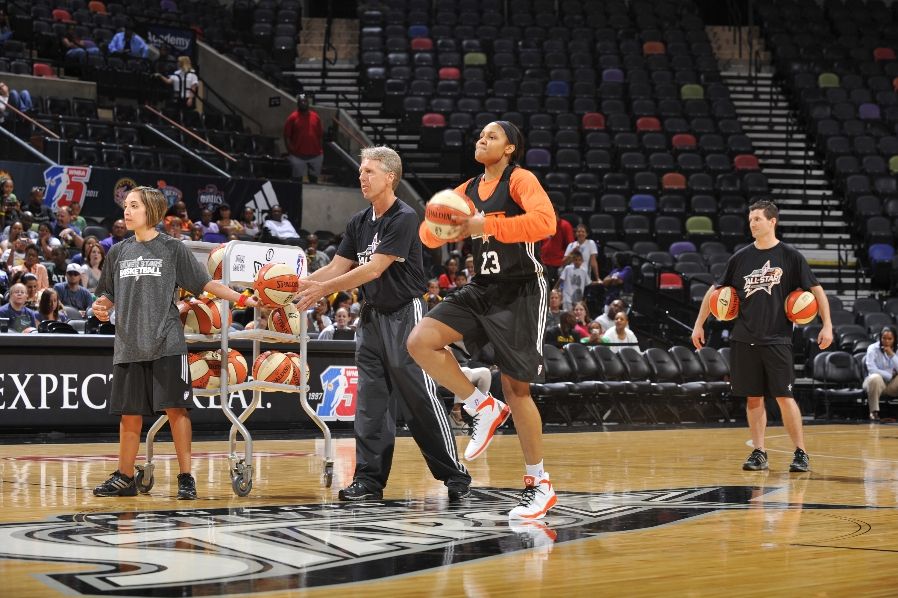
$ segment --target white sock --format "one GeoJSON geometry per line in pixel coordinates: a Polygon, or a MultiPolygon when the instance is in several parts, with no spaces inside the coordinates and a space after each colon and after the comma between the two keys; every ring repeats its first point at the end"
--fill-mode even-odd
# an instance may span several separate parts
{"type": "Polygon", "coordinates": [[[465,410],[472,416],[476,413],[477,408],[482,401],[486,400],[487,396],[483,394],[480,390],[475,387],[474,392],[466,399],[464,401],[465,410]]]}
{"type": "Polygon", "coordinates": [[[547,476],[543,468],[543,462],[542,460],[538,463],[533,465],[525,464],[526,471],[526,475],[534,477],[538,484],[543,478],[544,480],[547,476]]]}

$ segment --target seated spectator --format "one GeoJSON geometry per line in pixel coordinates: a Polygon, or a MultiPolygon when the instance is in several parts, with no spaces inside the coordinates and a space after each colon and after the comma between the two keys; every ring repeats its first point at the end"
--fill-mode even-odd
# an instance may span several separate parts
{"type": "Polygon", "coordinates": [[[428,310],[430,310],[443,300],[440,295],[438,282],[435,278],[428,281],[428,288],[423,297],[424,301],[427,306],[428,310]]]}
{"type": "Polygon", "coordinates": [[[256,220],[255,210],[249,207],[245,207],[240,218],[240,223],[243,227],[243,237],[249,240],[256,240],[261,232],[261,229],[256,220]]]}
{"type": "Polygon", "coordinates": [[[617,252],[612,256],[613,264],[613,270],[601,281],[605,288],[605,304],[607,305],[617,299],[622,298],[627,301],[632,300],[633,290],[633,272],[630,262],[630,254],[625,252],[617,252]]]}
{"type": "Polygon", "coordinates": [[[0,176],[0,219],[5,226],[21,218],[21,209],[20,204],[14,191],[14,182],[12,178],[8,176],[0,176]]]}
{"type": "MultiPolygon", "coordinates": [[[[84,242],[81,249],[81,252],[74,254],[69,261],[76,263],[80,266],[85,264],[86,260],[86,255],[91,245],[96,244],[100,244],[100,242],[96,236],[92,235],[89,235],[84,238],[84,242]]],[[[65,255],[69,255],[67,251],[65,255]]]]}
{"type": "Polygon", "coordinates": [[[550,292],[549,299],[549,303],[547,313],[545,329],[547,330],[559,325],[560,316],[563,312],[562,305],[562,293],[559,291],[554,289],[550,292]]]}
{"type": "Polygon", "coordinates": [[[39,189],[33,189],[29,195],[29,201],[26,207],[27,211],[31,212],[34,222],[38,224],[52,221],[50,209],[44,202],[44,192],[39,189]]]}
{"type": "Polygon", "coordinates": [[[306,252],[308,262],[309,272],[313,272],[325,266],[330,263],[330,259],[327,254],[319,250],[318,245],[319,241],[317,235],[310,233],[306,238],[307,245],[306,252]]]}
{"type": "Polygon", "coordinates": [[[439,276],[438,281],[440,289],[444,296],[448,291],[455,290],[456,287],[455,276],[459,269],[459,261],[457,257],[452,256],[444,263],[445,272],[439,276]]]}
{"type": "Polygon", "coordinates": [[[38,225],[38,234],[37,247],[38,247],[43,260],[51,260],[52,250],[57,247],[62,247],[61,241],[52,235],[49,223],[45,222],[38,225]]]}
{"type": "Polygon", "coordinates": [[[110,40],[107,47],[109,55],[120,55],[127,56],[155,61],[159,58],[159,51],[154,47],[146,43],[141,36],[135,33],[130,26],[125,26],[118,31],[110,40]]]}
{"type": "Polygon", "coordinates": [[[228,204],[223,203],[218,206],[217,213],[217,222],[219,233],[224,235],[231,239],[236,239],[239,234],[242,234],[243,228],[239,221],[231,217],[231,209],[228,204]]]}
{"type": "Polygon", "coordinates": [[[69,25],[61,40],[62,45],[65,50],[65,58],[68,62],[84,64],[89,54],[100,54],[101,50],[92,39],[79,37],[74,25],[69,25]]]}
{"type": "Polygon", "coordinates": [[[184,240],[185,238],[183,234],[180,217],[175,216],[168,216],[163,221],[163,229],[166,234],[175,239],[184,240]]]}
{"type": "Polygon", "coordinates": [[[601,325],[596,321],[591,321],[588,326],[589,336],[581,339],[581,342],[591,345],[595,345],[602,344],[604,331],[601,325]]]}
{"type": "Polygon", "coordinates": [[[105,253],[102,247],[99,243],[95,243],[88,249],[86,264],[82,266],[82,281],[85,287],[89,292],[94,293],[99,282],[102,270],[105,260],[105,253]]]}
{"type": "Polygon", "coordinates": [[[350,323],[350,315],[348,309],[341,307],[335,311],[334,318],[334,322],[325,328],[319,333],[318,340],[330,340],[334,338],[334,333],[339,330],[352,330],[350,323]]]}
{"type": "Polygon", "coordinates": [[[127,233],[127,228],[124,220],[118,219],[113,222],[110,233],[110,236],[100,241],[100,243],[103,247],[104,251],[108,253],[113,244],[121,242],[125,237],[127,233]]]}
{"type": "Polygon", "coordinates": [[[0,318],[5,318],[9,320],[9,330],[22,333],[25,329],[38,326],[38,317],[36,312],[26,307],[27,290],[24,284],[20,283],[12,284],[9,294],[9,302],[0,308],[0,318]]]}
{"type": "MultiPolygon", "coordinates": [[[[66,280],[66,270],[69,264],[67,257],[67,252],[63,247],[58,247],[53,249],[50,260],[52,263],[47,267],[48,271],[48,276],[51,287],[59,283],[64,283],[66,280]]],[[[94,240],[93,245],[98,243],[94,240]]],[[[88,246],[87,241],[84,246],[88,246]]]]}
{"type": "Polygon", "coordinates": [[[294,226],[288,219],[284,218],[283,209],[279,206],[273,206],[269,212],[269,218],[264,221],[263,226],[274,239],[283,242],[293,244],[299,244],[300,237],[294,226]]]}
{"type": "Polygon", "coordinates": [[[165,83],[173,88],[173,95],[176,105],[180,108],[185,108],[191,110],[196,110],[196,100],[199,89],[199,80],[195,71],[192,66],[191,59],[187,56],[179,56],[177,60],[178,68],[170,76],[166,77],[160,73],[156,73],[155,76],[165,83]]]}
{"type": "Polygon", "coordinates": [[[468,279],[464,271],[458,271],[455,275],[455,288],[453,292],[457,292],[459,290],[468,283],[468,279]]]}
{"type": "Polygon", "coordinates": [[[463,270],[466,276],[468,281],[471,281],[476,274],[474,266],[474,261],[473,254],[469,254],[465,256],[464,263],[465,266],[463,270]]]}
{"type": "Polygon", "coordinates": [[[308,310],[308,331],[319,333],[332,324],[331,318],[327,315],[330,307],[326,298],[321,298],[312,309],[308,310]]]}
{"type": "Polygon", "coordinates": [[[259,316],[258,327],[254,319],[250,321],[244,326],[244,330],[253,330],[251,329],[268,330],[269,318],[273,308],[267,307],[259,307],[259,316]]]}
{"type": "Polygon", "coordinates": [[[21,238],[27,242],[31,239],[29,236],[23,233],[23,223],[19,220],[15,220],[9,224],[3,232],[0,243],[0,250],[4,251],[10,248],[17,239],[21,238]]]}
{"type": "Polygon", "coordinates": [[[37,283],[36,293],[50,287],[47,268],[42,264],[39,251],[36,245],[31,244],[25,250],[25,256],[22,266],[16,266],[11,269],[12,274],[18,271],[32,274],[36,277],[37,283]]]}
{"type": "Polygon", "coordinates": [[[93,295],[86,289],[81,284],[82,275],[80,267],[76,264],[69,264],[66,270],[67,283],[59,283],[53,287],[59,296],[60,301],[65,305],[78,309],[83,318],[93,301],[93,295]]]}
{"type": "Polygon", "coordinates": [[[611,345],[612,351],[617,352],[622,348],[620,343],[633,344],[638,342],[636,335],[628,328],[628,316],[624,311],[620,311],[615,315],[614,322],[614,327],[608,330],[603,334],[602,339],[604,343],[611,345]]]}
{"type": "Polygon", "coordinates": [[[203,234],[210,233],[218,234],[220,232],[217,223],[211,221],[213,216],[212,211],[207,208],[202,208],[200,215],[200,221],[199,223],[203,230],[203,234]]]}
{"type": "Polygon", "coordinates": [[[867,394],[870,420],[879,421],[879,399],[883,394],[893,397],[898,396],[898,355],[896,355],[896,339],[898,335],[894,326],[885,326],[881,331],[878,340],[867,348],[865,359],[865,363],[868,374],[863,383],[863,387],[867,394]]]}
{"type": "Polygon", "coordinates": [[[193,224],[189,217],[185,201],[176,201],[169,209],[166,214],[166,218],[173,216],[177,216],[180,220],[181,224],[181,229],[183,234],[188,234],[193,224]]]}
{"type": "Polygon", "coordinates": [[[562,290],[563,306],[564,310],[572,310],[574,304],[582,300],[584,296],[584,292],[590,280],[589,275],[589,271],[584,262],[583,257],[578,249],[573,249],[570,253],[571,263],[569,263],[562,268],[558,279],[554,288],[562,290]]]}
{"type": "Polygon", "coordinates": [[[7,105],[11,106],[22,112],[33,112],[33,103],[29,91],[25,89],[21,90],[11,90],[5,82],[0,81],[0,122],[3,122],[10,117],[11,111],[7,110],[7,105]]]}
{"type": "Polygon", "coordinates": [[[62,206],[57,209],[56,215],[56,219],[51,225],[51,229],[54,235],[59,238],[65,247],[72,247],[81,249],[83,245],[83,239],[81,236],[81,231],[73,222],[74,215],[70,207],[66,206],[62,206]]]}
{"type": "Polygon", "coordinates": [[[40,293],[37,277],[33,274],[26,272],[20,271],[13,274],[13,283],[20,283],[26,286],[26,296],[25,305],[30,309],[36,311],[39,303],[40,293]]]}
{"type": "Polygon", "coordinates": [[[48,288],[41,292],[38,307],[38,318],[41,322],[47,320],[65,322],[69,321],[63,305],[60,303],[57,292],[52,288],[48,288]]]}
{"type": "Polygon", "coordinates": [[[573,307],[572,312],[576,319],[575,327],[584,337],[589,335],[588,326],[591,319],[589,314],[588,307],[584,301],[578,301],[573,307]]]}
{"type": "Polygon", "coordinates": [[[79,201],[78,203],[71,203],[69,206],[72,217],[71,223],[80,231],[84,231],[88,225],[86,219],[81,215],[82,205],[79,201]]]}
{"type": "Polygon", "coordinates": [[[194,223],[190,229],[189,238],[192,241],[202,241],[204,233],[203,232],[203,226],[199,223],[194,223]]]}
{"type": "Polygon", "coordinates": [[[627,306],[625,302],[619,299],[617,299],[608,304],[605,309],[606,312],[594,319],[602,325],[603,330],[607,331],[614,327],[614,319],[617,313],[621,311],[626,312],[627,306]]]}
{"type": "Polygon", "coordinates": [[[12,271],[12,268],[22,266],[25,258],[25,251],[28,246],[33,244],[28,239],[20,234],[3,253],[0,259],[6,266],[7,271],[12,271]]]}
{"type": "Polygon", "coordinates": [[[584,337],[575,327],[576,321],[575,317],[571,312],[563,311],[559,318],[559,324],[547,330],[545,334],[545,342],[560,348],[569,343],[578,342],[584,337]]]}

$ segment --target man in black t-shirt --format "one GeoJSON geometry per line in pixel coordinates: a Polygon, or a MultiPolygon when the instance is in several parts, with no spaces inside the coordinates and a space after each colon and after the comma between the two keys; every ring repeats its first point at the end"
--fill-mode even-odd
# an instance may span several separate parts
{"type": "Polygon", "coordinates": [[[458,459],[454,436],[444,409],[436,393],[436,385],[411,358],[406,347],[408,335],[426,311],[422,297],[427,287],[422,258],[422,247],[417,235],[419,220],[414,210],[396,197],[395,190],[401,178],[402,169],[400,157],[391,148],[376,147],[363,150],[359,176],[362,194],[372,205],[351,217],[336,254],[330,262],[301,280],[297,301],[299,309],[305,310],[323,296],[360,286],[363,307],[356,335],[356,359],[359,377],[354,430],[356,442],[356,466],[353,482],[338,493],[341,501],[381,500],[389,476],[395,442],[397,406],[401,412],[433,475],[447,485],[450,502],[469,497],[471,477],[458,459]]]}
{"type": "MultiPolygon", "coordinates": [[[[832,341],[832,327],[827,297],[802,254],[776,238],[775,229],[778,219],[778,209],[771,201],[760,200],[749,207],[749,223],[754,243],[738,251],[729,259],[726,270],[716,286],[735,286],[739,300],[739,311],[730,339],[731,350],[730,359],[732,395],[747,397],[747,414],[754,450],[743,465],[743,469],[751,471],[766,470],[768,465],[764,442],[766,423],[765,398],[774,398],[779,405],[785,427],[796,449],[789,471],[804,472],[809,470],[809,459],[804,447],[801,413],[792,393],[794,374],[792,347],[792,324],[786,317],[784,306],[787,295],[797,289],[808,289],[816,298],[823,326],[818,336],[818,345],[824,350],[832,341]]],[[[710,312],[709,303],[714,286],[705,294],[692,334],[693,344],[699,349],[705,342],[703,326],[710,312]]]]}

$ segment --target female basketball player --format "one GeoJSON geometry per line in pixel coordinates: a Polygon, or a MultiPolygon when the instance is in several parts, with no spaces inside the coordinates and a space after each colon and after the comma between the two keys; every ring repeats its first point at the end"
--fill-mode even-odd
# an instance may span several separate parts
{"type": "MultiPolygon", "coordinates": [[[[456,191],[469,197],[476,208],[476,214],[460,222],[460,240],[471,236],[475,274],[471,282],[447,297],[420,321],[408,339],[409,352],[423,369],[440,384],[465,400],[465,408],[474,419],[471,439],[465,451],[465,458],[472,461],[486,449],[499,425],[513,413],[526,464],[525,487],[519,504],[509,512],[510,517],[540,519],[556,502],[555,492],[543,467],[541,417],[529,393],[529,383],[541,373],[543,337],[549,291],[538,253],[539,242],[556,232],[555,215],[549,198],[534,175],[516,165],[516,160],[523,152],[523,135],[511,122],[497,121],[485,126],[475,147],[475,160],[484,165],[484,173],[457,187],[456,191]],[[506,404],[480,392],[464,375],[446,346],[461,339],[472,353],[490,341],[494,347],[506,404]]],[[[438,239],[422,224],[418,232],[425,245],[434,248],[446,242],[438,239]]]]}
{"type": "Polygon", "coordinates": [[[198,296],[205,291],[236,303],[240,307],[255,307],[256,299],[242,295],[218,282],[212,281],[206,269],[181,241],[158,232],[155,227],[163,218],[168,204],[161,192],[151,187],[137,187],[126,196],[124,208],[125,224],[135,235],[112,246],[107,257],[96,292],[98,298],[93,304],[94,315],[102,321],[109,321],[111,308],[116,305],[116,321],[110,413],[121,415],[118,469],[105,482],[94,489],[95,496],[135,496],[134,462],[139,448],[143,417],[164,411],[168,417],[180,469],[178,477],[178,499],[193,499],[197,498],[195,481],[191,473],[191,446],[192,428],[188,413],[193,398],[187,358],[187,348],[175,301],[179,286],[198,296]]]}

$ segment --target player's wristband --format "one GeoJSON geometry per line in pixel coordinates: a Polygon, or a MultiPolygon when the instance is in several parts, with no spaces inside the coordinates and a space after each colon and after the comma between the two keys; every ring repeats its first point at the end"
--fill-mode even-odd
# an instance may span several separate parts
{"type": "Polygon", "coordinates": [[[248,298],[245,294],[241,294],[238,299],[236,303],[237,307],[242,308],[246,306],[246,302],[248,298]]]}

